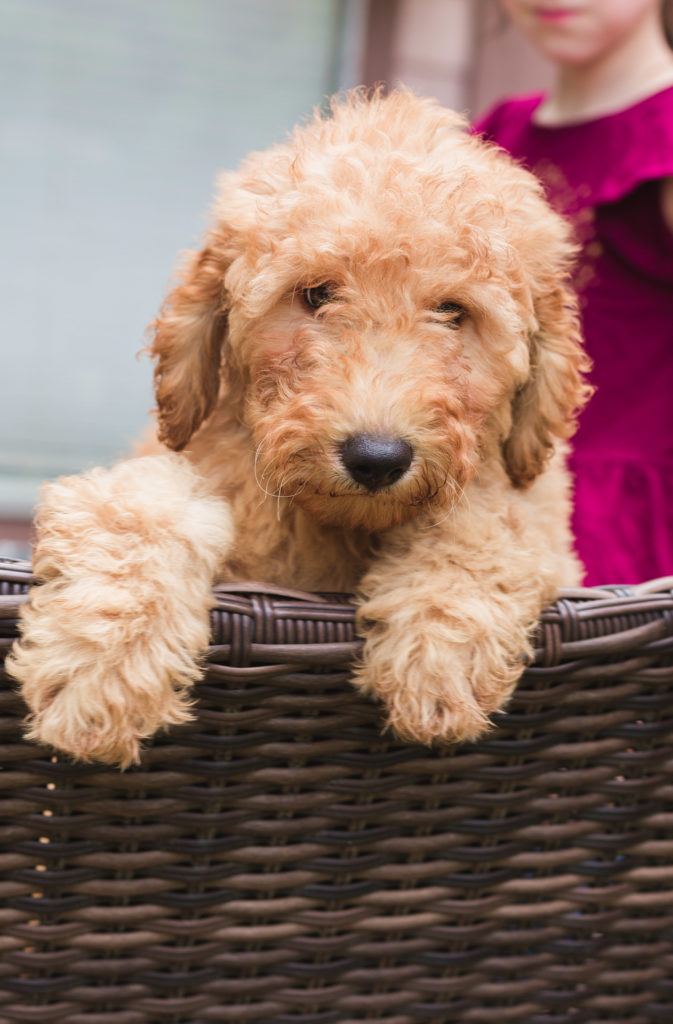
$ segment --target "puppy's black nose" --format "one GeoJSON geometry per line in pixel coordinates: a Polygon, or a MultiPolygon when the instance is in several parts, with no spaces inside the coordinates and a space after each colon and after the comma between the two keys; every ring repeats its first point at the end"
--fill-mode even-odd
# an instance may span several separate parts
{"type": "Polygon", "coordinates": [[[403,476],[410,466],[413,456],[413,448],[405,441],[398,438],[385,438],[363,434],[354,436],[345,441],[341,449],[341,459],[352,479],[372,492],[393,484],[403,476]]]}

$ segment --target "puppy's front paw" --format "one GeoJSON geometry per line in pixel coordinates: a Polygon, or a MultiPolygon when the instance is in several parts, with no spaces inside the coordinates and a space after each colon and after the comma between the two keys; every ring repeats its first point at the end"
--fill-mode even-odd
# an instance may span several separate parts
{"type": "Polygon", "coordinates": [[[484,634],[473,635],[473,626],[438,612],[431,616],[419,616],[413,621],[401,621],[408,617],[403,614],[391,621],[370,620],[366,605],[360,616],[360,630],[367,638],[362,662],[355,675],[355,683],[364,693],[382,700],[387,709],[389,723],[400,738],[429,745],[434,741],[455,742],[475,740],[490,728],[490,716],[505,705],[524,667],[522,659],[512,653],[528,647],[524,629],[515,630],[510,644],[503,645],[491,636],[484,634]]]}
{"type": "Polygon", "coordinates": [[[201,673],[193,654],[208,643],[208,617],[194,615],[182,623],[182,630],[162,618],[161,601],[142,609],[129,607],[125,588],[98,584],[94,591],[84,582],[65,581],[58,577],[35,589],[31,603],[23,612],[22,640],[13,647],[6,668],[22,684],[21,693],[29,708],[27,738],[59,749],[82,761],[98,760],[125,767],[139,760],[141,742],[163,727],[183,722],[190,718],[189,687],[201,673]]]}
{"type": "Polygon", "coordinates": [[[32,688],[34,692],[25,735],[27,739],[56,748],[81,761],[99,761],[125,768],[139,761],[142,742],[162,728],[187,721],[191,718],[187,696],[172,687],[169,681],[152,678],[149,686],[138,687],[138,676],[134,677],[131,686],[124,672],[106,675],[103,687],[101,678],[93,667],[87,671],[79,668],[77,687],[67,685],[67,680],[57,678],[51,673],[45,687],[24,685],[24,696],[32,688]]]}
{"type": "Polygon", "coordinates": [[[38,519],[38,541],[34,553],[34,570],[43,584],[32,589],[29,603],[22,611],[22,637],[7,660],[7,670],[22,683],[22,694],[30,710],[28,736],[86,761],[95,759],[124,766],[138,760],[141,741],[160,728],[189,719],[189,687],[201,674],[197,659],[208,643],[212,580],[234,536],[230,508],[207,492],[200,476],[183,456],[169,454],[131,460],[111,468],[57,481],[45,488],[38,519]]]}

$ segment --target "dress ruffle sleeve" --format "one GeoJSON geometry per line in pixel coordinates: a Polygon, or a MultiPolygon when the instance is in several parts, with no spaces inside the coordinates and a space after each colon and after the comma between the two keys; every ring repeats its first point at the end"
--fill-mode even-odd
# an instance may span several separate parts
{"type": "Polygon", "coordinates": [[[585,205],[595,206],[618,201],[643,183],[673,175],[673,86],[645,99],[624,110],[582,122],[551,125],[535,124],[534,113],[544,98],[543,94],[508,99],[496,105],[474,123],[473,131],[495,141],[532,170],[543,160],[562,168],[569,188],[582,189],[585,205]]]}

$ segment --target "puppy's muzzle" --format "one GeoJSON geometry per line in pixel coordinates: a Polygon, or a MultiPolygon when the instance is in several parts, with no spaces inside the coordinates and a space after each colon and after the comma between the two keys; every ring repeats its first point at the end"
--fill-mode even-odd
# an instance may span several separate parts
{"type": "Polygon", "coordinates": [[[413,449],[407,442],[399,438],[388,438],[362,434],[348,438],[341,447],[341,461],[353,480],[371,492],[393,485],[408,471],[413,458],[413,449]]]}

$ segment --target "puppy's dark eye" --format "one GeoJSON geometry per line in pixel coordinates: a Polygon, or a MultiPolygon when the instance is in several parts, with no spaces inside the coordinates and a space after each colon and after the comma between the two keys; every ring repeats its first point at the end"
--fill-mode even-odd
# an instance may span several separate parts
{"type": "Polygon", "coordinates": [[[324,282],[324,283],[304,289],[302,295],[304,302],[312,310],[316,310],[335,300],[336,294],[336,286],[331,282],[324,282]]]}
{"type": "Polygon", "coordinates": [[[440,320],[452,328],[457,328],[464,319],[466,315],[466,309],[458,303],[448,300],[435,307],[434,312],[439,315],[440,320]]]}

